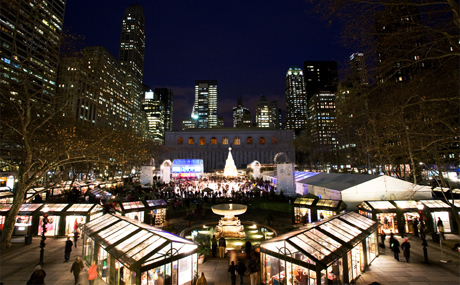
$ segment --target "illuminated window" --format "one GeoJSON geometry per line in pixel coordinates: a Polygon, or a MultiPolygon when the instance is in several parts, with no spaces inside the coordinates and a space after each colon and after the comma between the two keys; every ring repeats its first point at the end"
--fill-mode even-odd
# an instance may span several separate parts
{"type": "Polygon", "coordinates": [[[259,137],[259,143],[260,145],[264,145],[265,144],[265,140],[262,136],[260,139],[259,137]]]}
{"type": "Polygon", "coordinates": [[[211,140],[211,145],[216,145],[217,143],[217,139],[214,137],[212,137],[211,140]]]}
{"type": "Polygon", "coordinates": [[[252,144],[253,140],[252,141],[252,137],[248,137],[247,140],[247,144],[252,144]]]}
{"type": "Polygon", "coordinates": [[[199,145],[204,145],[205,143],[205,138],[204,137],[200,137],[199,141],[199,145]]]}
{"type": "Polygon", "coordinates": [[[183,138],[181,137],[179,137],[177,141],[178,146],[179,145],[183,145],[183,138]]]}
{"type": "Polygon", "coordinates": [[[228,145],[228,137],[224,137],[222,140],[222,144],[224,145],[228,145]]]}
{"type": "Polygon", "coordinates": [[[240,138],[238,137],[237,136],[234,140],[234,145],[240,145],[240,138]]]}
{"type": "Polygon", "coordinates": [[[272,145],[277,144],[277,138],[276,137],[272,137],[272,145]]]}
{"type": "Polygon", "coordinates": [[[195,144],[194,143],[194,141],[193,137],[190,137],[188,140],[188,144],[191,145],[195,144]]]}

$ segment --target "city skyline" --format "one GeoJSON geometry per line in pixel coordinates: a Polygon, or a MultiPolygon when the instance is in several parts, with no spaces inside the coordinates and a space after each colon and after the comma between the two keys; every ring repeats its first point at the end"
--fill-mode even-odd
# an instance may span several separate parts
{"type": "MultiPolygon", "coordinates": [[[[257,1],[240,5],[207,1],[196,3],[152,3],[148,1],[136,1],[142,6],[145,16],[145,32],[146,38],[144,70],[144,83],[153,88],[168,88],[173,90],[175,110],[173,129],[179,129],[182,118],[189,117],[194,98],[194,80],[212,78],[219,81],[219,115],[224,116],[226,128],[232,126],[232,108],[236,106],[238,97],[243,97],[246,107],[254,111],[261,94],[271,101],[278,101],[281,109],[285,112],[284,76],[288,68],[293,65],[301,66],[305,60],[334,60],[346,67],[348,63],[348,58],[353,51],[342,47],[338,42],[339,27],[323,21],[313,15],[312,7],[302,1],[292,1],[288,3],[266,2],[257,1]]],[[[130,1],[67,1],[64,25],[64,30],[86,37],[81,47],[102,45],[116,57],[119,49],[121,23],[126,7],[135,3],[130,1]]]]}

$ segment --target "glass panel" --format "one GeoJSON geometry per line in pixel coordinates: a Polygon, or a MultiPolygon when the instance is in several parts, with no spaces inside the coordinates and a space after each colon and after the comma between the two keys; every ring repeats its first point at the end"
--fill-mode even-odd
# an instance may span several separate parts
{"type": "Polygon", "coordinates": [[[333,207],[337,207],[340,201],[334,200],[324,199],[320,199],[316,205],[316,206],[333,207]]]}
{"type": "Polygon", "coordinates": [[[339,217],[341,218],[352,223],[352,224],[356,224],[358,226],[363,229],[367,229],[372,226],[375,222],[370,219],[367,218],[362,216],[362,215],[352,212],[351,212],[341,216],[339,217]]]}
{"type": "Polygon", "coordinates": [[[421,200],[420,202],[424,204],[426,207],[431,208],[450,208],[450,206],[444,202],[440,200],[421,200]]]}
{"type": "Polygon", "coordinates": [[[324,255],[323,257],[324,259],[324,256],[329,256],[327,255],[331,254],[331,251],[316,242],[305,235],[301,234],[303,235],[298,235],[297,238],[298,238],[304,242],[306,244],[307,244],[312,247],[317,251],[324,255]]]}
{"type": "Polygon", "coordinates": [[[73,204],[71,207],[66,210],[66,212],[87,212],[95,205],[93,204],[73,204]]]}
{"type": "Polygon", "coordinates": [[[107,226],[119,220],[117,217],[111,216],[109,217],[103,216],[100,217],[84,225],[86,227],[93,231],[98,231],[98,230],[107,226]]]}
{"type": "Polygon", "coordinates": [[[294,203],[294,204],[311,205],[312,205],[312,204],[315,199],[313,198],[297,198],[294,203]]]}
{"type": "Polygon", "coordinates": [[[106,241],[111,244],[113,244],[135,231],[138,228],[134,225],[130,225],[128,226],[123,228],[123,229],[116,232],[106,238],[106,241]]]}
{"type": "Polygon", "coordinates": [[[122,205],[125,210],[134,209],[140,209],[145,207],[143,203],[140,201],[135,201],[133,202],[123,202],[122,205]]]}
{"type": "Polygon", "coordinates": [[[300,247],[306,252],[318,260],[324,259],[322,258],[325,256],[321,256],[321,254],[318,250],[306,243],[300,239],[296,237],[289,240],[294,243],[298,246],[300,247]]]}
{"type": "Polygon", "coordinates": [[[363,202],[359,204],[358,207],[359,208],[369,211],[372,211],[372,208],[370,207],[369,206],[366,202],[363,202]]]}
{"type": "Polygon", "coordinates": [[[0,204],[0,212],[6,212],[10,210],[12,206],[11,204],[0,204]]]}
{"type": "Polygon", "coordinates": [[[45,206],[39,211],[44,212],[45,212],[47,208],[49,212],[59,212],[63,210],[68,204],[45,204],[45,206]]]}
{"type": "Polygon", "coordinates": [[[187,253],[192,251],[198,247],[196,245],[188,244],[184,244],[184,246],[179,250],[178,254],[187,253]]]}
{"type": "Polygon", "coordinates": [[[151,207],[165,205],[167,205],[165,201],[161,199],[156,199],[158,200],[147,200],[148,205],[151,207]]]}
{"type": "Polygon", "coordinates": [[[89,212],[91,213],[100,212],[98,211],[103,211],[103,207],[99,205],[95,205],[94,208],[89,212]]]}
{"type": "Polygon", "coordinates": [[[410,209],[408,208],[417,209],[417,202],[416,202],[412,200],[407,200],[409,201],[394,201],[394,203],[396,203],[398,208],[405,209],[410,209]]]}
{"type": "Polygon", "coordinates": [[[313,229],[304,233],[309,238],[319,243],[326,248],[331,251],[334,251],[341,247],[341,244],[320,232],[315,229],[313,229]]]}
{"type": "Polygon", "coordinates": [[[145,256],[147,254],[153,251],[162,244],[168,240],[162,239],[164,238],[160,238],[151,244],[151,240],[147,240],[142,243],[134,249],[126,254],[136,260],[138,260],[145,256]]]}
{"type": "Polygon", "coordinates": [[[319,226],[320,228],[337,237],[343,241],[348,242],[354,238],[354,236],[335,226],[329,223],[326,223],[319,226]]]}
{"type": "Polygon", "coordinates": [[[115,232],[120,230],[121,228],[126,227],[131,224],[127,223],[129,222],[122,221],[120,222],[115,224],[104,230],[98,234],[100,236],[105,239],[109,236],[113,234],[115,232]]]}
{"type": "Polygon", "coordinates": [[[338,219],[333,219],[335,220],[331,220],[330,223],[347,232],[347,233],[351,234],[355,237],[362,233],[362,231],[357,228],[350,225],[338,219]]]}
{"type": "Polygon", "coordinates": [[[372,208],[377,209],[396,209],[396,207],[388,201],[368,201],[369,204],[372,208]]]}
{"type": "Polygon", "coordinates": [[[132,248],[138,245],[138,244],[152,236],[152,234],[151,234],[146,231],[142,231],[125,240],[115,247],[121,251],[126,252],[130,250],[132,248]]]}
{"type": "Polygon", "coordinates": [[[44,204],[24,204],[22,205],[21,206],[19,212],[32,212],[36,210],[41,206],[44,204]]]}

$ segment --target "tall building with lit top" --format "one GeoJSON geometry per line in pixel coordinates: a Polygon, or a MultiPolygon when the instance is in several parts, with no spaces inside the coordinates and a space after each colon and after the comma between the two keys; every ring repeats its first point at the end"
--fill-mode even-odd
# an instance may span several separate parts
{"type": "Polygon", "coordinates": [[[209,128],[218,127],[219,124],[218,119],[218,87],[217,80],[195,80],[195,100],[192,113],[192,117],[196,122],[196,128],[209,128]]]}
{"type": "Polygon", "coordinates": [[[164,102],[160,100],[158,94],[155,94],[152,90],[148,90],[150,91],[145,92],[145,96],[143,104],[143,109],[147,117],[148,125],[148,132],[147,137],[159,144],[164,144],[165,126],[165,106],[164,102]]]}
{"type": "Polygon", "coordinates": [[[365,58],[363,53],[353,53],[350,57],[350,61],[351,75],[352,79],[358,81],[360,85],[365,86],[369,84],[368,76],[366,67],[365,58]]]}
{"type": "Polygon", "coordinates": [[[245,128],[252,127],[253,125],[253,120],[252,115],[249,109],[243,106],[242,99],[243,98],[238,98],[237,105],[238,106],[233,108],[233,127],[245,128]]]}
{"type": "Polygon", "coordinates": [[[286,110],[286,114],[285,129],[300,130],[305,128],[307,123],[307,100],[306,93],[305,82],[302,69],[295,66],[290,67],[286,74],[285,81],[286,110]]]}
{"type": "Polygon", "coordinates": [[[142,89],[144,62],[145,46],[145,19],[142,6],[138,4],[129,5],[125,10],[124,17],[122,22],[121,37],[119,53],[119,61],[126,71],[126,88],[129,95],[129,102],[133,116],[131,126],[135,132],[142,133],[142,126],[143,122],[142,117],[142,107],[141,103],[143,94],[142,89]]]}
{"type": "Polygon", "coordinates": [[[271,124],[271,112],[270,103],[266,98],[266,97],[262,95],[261,98],[258,103],[256,109],[256,126],[262,128],[269,128],[271,124]]]}

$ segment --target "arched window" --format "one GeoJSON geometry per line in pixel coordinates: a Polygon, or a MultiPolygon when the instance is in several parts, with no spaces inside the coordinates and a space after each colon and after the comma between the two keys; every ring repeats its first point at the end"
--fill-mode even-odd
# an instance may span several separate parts
{"type": "Polygon", "coordinates": [[[205,138],[204,137],[200,137],[199,141],[199,145],[205,145],[205,138]]]}
{"type": "Polygon", "coordinates": [[[224,145],[228,145],[228,137],[224,137],[222,140],[222,144],[224,145]]]}
{"type": "Polygon", "coordinates": [[[276,137],[272,137],[272,141],[271,139],[272,145],[273,145],[277,144],[277,138],[276,137]]]}
{"type": "Polygon", "coordinates": [[[183,145],[183,138],[181,137],[180,136],[177,140],[177,144],[179,145],[183,145]]]}
{"type": "Polygon", "coordinates": [[[264,145],[265,143],[265,139],[262,137],[259,138],[259,143],[260,145],[264,145]]]}
{"type": "Polygon", "coordinates": [[[188,144],[191,145],[195,144],[194,143],[194,141],[193,137],[190,137],[188,140],[188,144]]]}
{"type": "Polygon", "coordinates": [[[234,141],[234,145],[240,145],[240,138],[239,137],[235,137],[234,141]]]}
{"type": "Polygon", "coordinates": [[[246,144],[247,143],[248,144],[252,144],[252,141],[253,143],[252,137],[248,137],[247,140],[246,144]]]}
{"type": "Polygon", "coordinates": [[[211,140],[211,145],[216,145],[217,143],[217,139],[214,137],[212,137],[211,140]]]}

